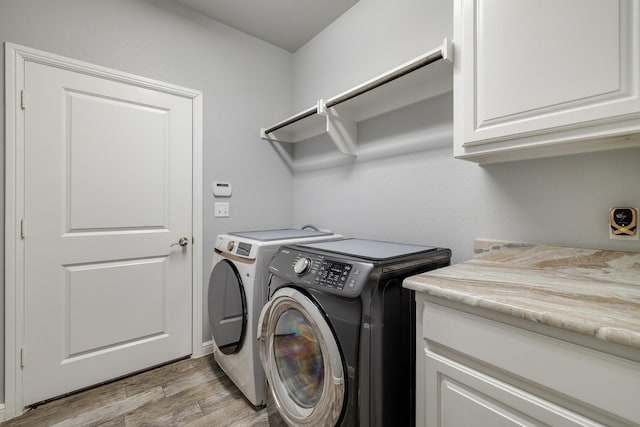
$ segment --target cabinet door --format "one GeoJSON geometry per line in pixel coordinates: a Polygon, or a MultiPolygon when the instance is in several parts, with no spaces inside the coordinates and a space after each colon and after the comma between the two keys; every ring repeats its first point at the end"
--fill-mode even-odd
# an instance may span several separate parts
{"type": "MultiPolygon", "coordinates": [[[[511,157],[523,158],[615,148],[595,140],[640,132],[640,34],[640,6],[636,0],[516,0],[456,0],[454,43],[456,47],[454,68],[455,116],[455,156],[466,157],[498,151],[511,151],[511,157]],[[518,148],[518,154],[513,154],[513,148],[518,148]]],[[[505,155],[488,161],[507,159],[510,155],[505,155]]]]}
{"type": "Polygon", "coordinates": [[[430,427],[456,427],[479,426],[505,427],[526,426],[546,426],[566,427],[589,426],[603,426],[591,420],[545,400],[430,351],[425,350],[425,361],[426,400],[425,411],[426,425],[430,427]]]}

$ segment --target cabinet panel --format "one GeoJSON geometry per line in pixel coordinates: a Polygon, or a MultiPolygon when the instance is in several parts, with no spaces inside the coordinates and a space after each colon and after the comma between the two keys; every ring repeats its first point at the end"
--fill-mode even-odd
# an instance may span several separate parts
{"type": "Polygon", "coordinates": [[[563,338],[549,336],[545,332],[557,331],[551,327],[540,328],[537,332],[510,323],[513,319],[507,315],[489,318],[494,312],[457,303],[416,292],[416,426],[505,425],[598,425],[617,426],[640,425],[640,411],[637,394],[640,389],[640,366],[635,358],[629,358],[577,344],[566,330],[563,338]],[[468,422],[474,419],[484,421],[473,423],[468,422]]]}
{"type": "Polygon", "coordinates": [[[514,6],[501,0],[482,0],[477,2],[476,42],[477,50],[477,118],[478,128],[492,125],[494,121],[517,115],[534,116],[561,105],[623,91],[619,69],[627,70],[620,61],[629,55],[621,55],[620,48],[619,5],[612,1],[590,0],[564,0],[560,2],[552,0],[520,1],[514,6]]]}
{"type": "Polygon", "coordinates": [[[500,369],[531,384],[562,394],[601,412],[606,412],[636,423],[640,422],[640,408],[637,404],[637,392],[640,388],[640,367],[638,363],[537,333],[461,311],[453,310],[442,305],[423,301],[420,329],[426,342],[452,349],[484,365],[500,369]],[[616,384],[604,392],[602,384],[616,384]]]}
{"type": "Polygon", "coordinates": [[[602,425],[580,415],[479,372],[430,351],[426,349],[425,356],[427,392],[426,396],[427,426],[440,427],[492,426],[499,427],[552,425],[557,427],[598,426],[602,425]]]}
{"type": "Polygon", "coordinates": [[[441,383],[441,399],[440,403],[441,421],[440,425],[445,426],[467,426],[476,425],[500,427],[527,426],[534,426],[535,424],[522,419],[507,408],[497,405],[475,391],[464,386],[444,379],[441,383]]]}
{"type": "Polygon", "coordinates": [[[458,157],[484,162],[511,160],[625,147],[640,144],[640,139],[608,144],[605,139],[626,137],[640,133],[640,4],[631,0],[565,0],[561,2],[550,0],[456,0],[455,20],[454,111],[454,154],[458,157]],[[590,140],[582,144],[575,142],[590,140]]]}

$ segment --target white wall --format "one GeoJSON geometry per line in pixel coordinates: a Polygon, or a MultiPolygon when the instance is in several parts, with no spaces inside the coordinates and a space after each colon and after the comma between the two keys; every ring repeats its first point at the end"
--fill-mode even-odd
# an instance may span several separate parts
{"type": "Polygon", "coordinates": [[[441,44],[445,37],[452,38],[452,0],[361,0],[322,32],[294,54],[294,108],[300,109],[314,104],[316,100],[334,95],[405,62],[441,44]]]}
{"type": "MultiPolygon", "coordinates": [[[[259,139],[259,128],[290,114],[290,99],[291,54],[192,12],[173,1],[163,0],[1,0],[0,5],[0,42],[11,42],[116,69],[204,91],[204,239],[203,264],[205,287],[207,283],[215,235],[228,231],[291,226],[291,175],[271,147],[259,139]],[[215,179],[232,181],[234,192],[231,201],[231,218],[214,220],[211,184],[215,179]]],[[[3,340],[0,339],[0,385],[3,381],[3,340]]],[[[209,340],[208,318],[205,311],[203,339],[209,340]]],[[[4,103],[0,103],[0,129],[4,123],[4,103]]],[[[4,160],[0,157],[0,176],[3,181],[4,160]]],[[[0,80],[4,86],[4,65],[0,69],[0,80]]],[[[0,299],[0,312],[5,304],[0,299]]],[[[0,403],[4,397],[0,387],[0,403]]],[[[0,313],[0,324],[5,317],[0,313]]]]}
{"type": "MultiPolygon", "coordinates": [[[[359,124],[359,144],[365,149],[411,146],[415,151],[374,160],[357,158],[352,164],[294,175],[294,222],[306,221],[327,224],[340,233],[350,236],[444,246],[452,249],[455,263],[472,257],[472,243],[475,238],[493,238],[587,247],[640,251],[640,242],[608,239],[608,211],[610,207],[622,205],[640,206],[640,148],[484,166],[452,158],[452,100],[449,94],[359,124]]],[[[313,103],[315,99],[331,96],[439,45],[444,37],[452,38],[452,2],[448,0],[362,0],[294,55],[294,104],[299,108],[313,103]]],[[[329,150],[327,141],[318,137],[313,148],[307,142],[296,147],[296,155],[304,160],[329,150]]]]}

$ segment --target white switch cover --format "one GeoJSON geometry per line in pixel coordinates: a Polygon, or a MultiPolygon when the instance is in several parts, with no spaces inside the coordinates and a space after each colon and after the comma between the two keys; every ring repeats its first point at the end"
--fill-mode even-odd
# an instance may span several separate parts
{"type": "Polygon", "coordinates": [[[229,217],[229,203],[215,203],[214,206],[214,216],[217,217],[229,217]]]}

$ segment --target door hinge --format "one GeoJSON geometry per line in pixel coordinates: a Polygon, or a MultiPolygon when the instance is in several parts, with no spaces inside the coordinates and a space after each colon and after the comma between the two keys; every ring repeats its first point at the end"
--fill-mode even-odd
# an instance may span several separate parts
{"type": "Polygon", "coordinates": [[[26,109],[26,92],[23,90],[21,90],[21,109],[26,109]]]}
{"type": "Polygon", "coordinates": [[[20,222],[20,235],[21,239],[24,239],[26,234],[26,222],[25,218],[22,218],[20,222]]]}
{"type": "Polygon", "coordinates": [[[21,368],[24,368],[25,364],[25,350],[23,346],[20,351],[20,364],[21,368]]]}

